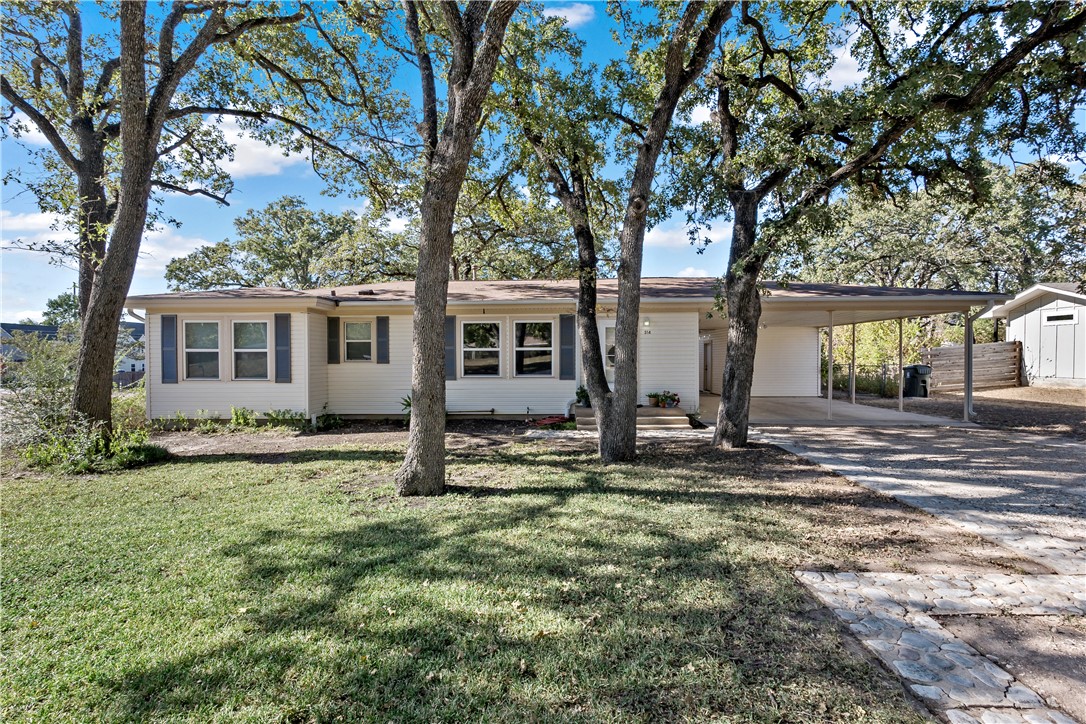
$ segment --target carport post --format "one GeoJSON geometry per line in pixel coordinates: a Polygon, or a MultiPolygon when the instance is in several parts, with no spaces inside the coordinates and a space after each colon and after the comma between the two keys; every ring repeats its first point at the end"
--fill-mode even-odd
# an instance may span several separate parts
{"type": "Polygon", "coordinates": [[[973,353],[973,319],[970,314],[971,310],[966,310],[965,317],[964,362],[964,400],[963,419],[966,423],[971,421],[973,397],[973,380],[974,376],[973,353]]]}
{"type": "Polygon", "coordinates": [[[828,331],[827,356],[827,420],[832,420],[833,384],[833,312],[829,310],[828,331]]]}
{"type": "Polygon", "coordinates": [[[851,358],[849,386],[850,392],[850,400],[851,404],[856,404],[856,325],[854,321],[851,330],[851,358]]]}
{"type": "Polygon", "coordinates": [[[904,381],[903,358],[903,319],[899,317],[898,322],[899,331],[898,340],[899,344],[898,346],[899,378],[898,411],[903,413],[903,393],[904,381]]]}

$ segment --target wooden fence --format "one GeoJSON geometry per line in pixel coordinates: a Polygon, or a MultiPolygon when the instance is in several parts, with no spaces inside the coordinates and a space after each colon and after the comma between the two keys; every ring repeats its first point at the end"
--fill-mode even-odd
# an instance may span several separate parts
{"type": "MultiPolygon", "coordinates": [[[[973,344],[974,376],[973,389],[1019,386],[1021,377],[1021,341],[978,344],[973,344]]],[[[964,346],[954,346],[922,350],[922,362],[933,367],[929,386],[933,390],[956,390],[964,388],[964,346]]]]}

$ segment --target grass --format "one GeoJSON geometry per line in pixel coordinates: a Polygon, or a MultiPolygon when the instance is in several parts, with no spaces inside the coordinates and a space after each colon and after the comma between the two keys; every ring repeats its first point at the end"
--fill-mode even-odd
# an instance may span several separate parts
{"type": "Polygon", "coordinates": [[[278,455],[214,455],[177,459],[137,471],[94,476],[8,478],[3,490],[3,671],[0,680],[0,713],[6,721],[139,719],[273,721],[916,721],[897,683],[846,646],[838,627],[812,604],[790,574],[796,566],[856,556],[878,541],[839,538],[826,530],[827,523],[893,513],[869,509],[870,495],[837,483],[831,500],[795,482],[811,475],[773,448],[728,454],[680,447],[651,449],[635,464],[601,468],[587,450],[537,444],[451,451],[449,495],[429,500],[397,500],[390,481],[402,451],[395,446],[306,450],[278,455]]]}

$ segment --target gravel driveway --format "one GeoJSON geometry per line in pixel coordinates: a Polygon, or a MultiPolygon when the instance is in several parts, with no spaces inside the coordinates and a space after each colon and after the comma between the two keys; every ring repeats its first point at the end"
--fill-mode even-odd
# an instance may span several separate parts
{"type": "Polygon", "coordinates": [[[1086,444],[1064,438],[1043,438],[1009,431],[977,428],[761,428],[757,439],[776,444],[818,463],[866,487],[888,494],[1020,553],[1060,574],[1086,574],[1086,444]]]}

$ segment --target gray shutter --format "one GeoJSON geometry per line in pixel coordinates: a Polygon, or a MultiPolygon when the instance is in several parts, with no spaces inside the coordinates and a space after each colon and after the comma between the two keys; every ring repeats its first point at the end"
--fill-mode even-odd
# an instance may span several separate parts
{"type": "Polygon", "coordinates": [[[378,316],[376,319],[376,354],[375,358],[377,364],[389,364],[389,317],[385,316],[378,316]]]}
{"type": "Polygon", "coordinates": [[[457,379],[456,325],[456,317],[447,315],[445,318],[445,341],[444,345],[445,357],[445,376],[446,380],[453,380],[457,379]]]}
{"type": "Polygon", "coordinates": [[[327,360],[328,364],[340,364],[340,317],[327,317],[327,360]]]}
{"type": "Polygon", "coordinates": [[[177,315],[161,315],[161,351],[162,383],[178,383],[177,333],[177,315]]]}
{"type": "Polygon", "coordinates": [[[563,314],[560,318],[559,329],[560,365],[559,380],[576,380],[575,343],[576,338],[575,321],[575,315],[563,314]]]}
{"type": "Polygon", "coordinates": [[[274,315],[275,323],[275,383],[291,383],[291,315],[287,313],[278,313],[274,315]]]}

